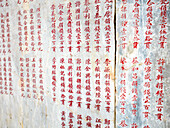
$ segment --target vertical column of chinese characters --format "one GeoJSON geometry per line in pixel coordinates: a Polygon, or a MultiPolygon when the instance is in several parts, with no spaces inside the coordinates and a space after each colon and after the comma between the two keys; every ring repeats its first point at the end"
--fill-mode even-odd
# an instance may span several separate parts
{"type": "MultiPolygon", "coordinates": [[[[100,78],[101,74],[101,60],[99,56],[100,55],[101,47],[101,16],[100,12],[101,8],[101,4],[100,0],[94,0],[93,6],[95,7],[94,10],[95,8],[94,12],[95,10],[94,16],[94,20],[93,25],[94,23],[94,29],[92,29],[94,33],[94,42],[96,42],[92,45],[94,50],[93,52],[92,50],[92,56],[94,56],[94,59],[92,61],[94,67],[92,67],[92,69],[94,76],[93,75],[94,82],[91,82],[95,84],[93,85],[95,90],[94,89],[95,95],[95,107],[94,105],[95,110],[99,112],[100,113],[101,113],[101,106],[102,102],[101,97],[101,76],[100,78]]],[[[102,121],[101,123],[101,118],[100,114],[97,117],[96,115],[94,119],[95,123],[95,127],[101,127],[102,123],[101,125],[102,121]]]]}
{"type": "Polygon", "coordinates": [[[24,46],[23,50],[24,52],[28,52],[30,49],[29,48],[28,35],[28,28],[29,30],[28,26],[29,22],[28,24],[28,16],[27,12],[28,14],[27,10],[24,10],[23,13],[23,19],[24,33],[24,38],[25,42],[24,40],[24,46]]]}
{"type": "Polygon", "coordinates": [[[81,108],[82,106],[82,100],[81,93],[82,95],[82,91],[81,87],[82,89],[81,84],[82,86],[81,82],[82,84],[81,79],[81,58],[77,58],[76,63],[77,64],[76,69],[76,77],[77,75],[76,83],[77,91],[76,92],[78,96],[77,97],[77,107],[81,108]]]}
{"type": "Polygon", "coordinates": [[[67,35],[68,43],[68,48],[67,46],[69,53],[72,53],[72,47],[73,49],[72,45],[73,45],[72,41],[73,39],[72,38],[73,34],[72,36],[73,31],[72,33],[73,29],[72,31],[73,24],[73,20],[72,17],[73,19],[72,6],[72,2],[68,2],[67,5],[67,31],[68,37],[67,35]]]}
{"type": "Polygon", "coordinates": [[[86,47],[85,48],[87,53],[90,53],[90,27],[89,29],[90,23],[90,16],[91,18],[90,14],[90,10],[89,5],[90,5],[89,0],[85,0],[84,7],[85,5],[85,10],[83,11],[85,20],[85,26],[84,30],[85,34],[85,39],[86,47]]]}
{"type": "MultiPolygon", "coordinates": [[[[2,61],[3,63],[3,59],[1,56],[0,61],[0,90],[1,88],[0,93],[3,94],[4,94],[4,87],[3,84],[4,86],[3,82],[4,84],[3,77],[3,65],[2,61]]],[[[2,13],[0,18],[2,19],[0,19],[1,21],[0,25],[1,23],[1,31],[2,35],[1,36],[3,35],[5,31],[4,32],[5,27],[3,18],[4,16],[2,13]]],[[[4,49],[3,50],[2,45],[1,46],[0,51],[1,55],[2,54],[4,49]]],[[[2,44],[2,43],[4,39],[4,37],[2,37],[2,40],[0,40],[1,43],[2,44]]],[[[3,7],[3,4],[1,0],[1,7],[3,7]]]]}
{"type": "MultiPolygon", "coordinates": [[[[132,102],[132,109],[130,109],[132,112],[132,116],[131,118],[135,120],[131,121],[131,127],[140,127],[140,125],[141,125],[137,119],[141,112],[140,109],[140,105],[138,103],[140,100],[141,88],[142,88],[140,80],[140,76],[141,77],[143,76],[139,74],[140,68],[140,64],[141,58],[139,58],[139,54],[138,53],[140,48],[139,47],[141,46],[140,31],[141,19],[140,21],[141,15],[140,17],[141,11],[140,13],[141,7],[141,1],[137,0],[134,0],[132,14],[133,14],[132,19],[133,17],[133,32],[134,30],[133,37],[133,48],[136,53],[136,55],[131,55],[133,56],[132,59],[131,63],[133,68],[132,69],[132,86],[130,90],[132,92],[131,96],[132,102]]],[[[133,54],[135,54],[134,52],[133,54]]]]}
{"type": "Polygon", "coordinates": [[[118,124],[116,124],[120,127],[127,127],[127,122],[125,118],[123,117],[127,114],[127,110],[125,109],[129,109],[127,107],[127,87],[128,83],[127,78],[127,59],[126,57],[128,56],[124,56],[124,52],[125,54],[127,50],[128,41],[127,36],[127,29],[128,24],[127,13],[127,0],[121,0],[120,3],[121,4],[120,9],[120,16],[117,15],[117,23],[120,27],[121,28],[117,28],[117,32],[118,31],[120,35],[119,36],[120,40],[117,42],[118,50],[118,54],[122,54],[121,56],[117,55],[117,67],[118,67],[116,72],[121,72],[119,73],[121,74],[117,73],[118,80],[117,81],[117,87],[118,93],[117,97],[118,103],[117,113],[121,113],[119,114],[117,114],[116,117],[118,121],[118,124]],[[119,29],[121,30],[118,30],[119,29]]]}
{"type": "Polygon", "coordinates": [[[1,62],[1,76],[0,74],[1,80],[1,94],[12,95],[13,95],[13,91],[12,76],[12,64],[11,59],[12,61],[11,55],[12,57],[11,52],[11,41],[10,20],[9,15],[10,17],[10,13],[7,8],[6,11],[2,12],[0,15],[0,24],[1,28],[0,26],[1,34],[0,46],[1,62]]]}
{"type": "Polygon", "coordinates": [[[114,27],[114,13],[115,1],[111,0],[103,0],[105,1],[101,1],[101,5],[99,6],[103,7],[100,9],[105,12],[100,14],[102,15],[100,26],[101,26],[101,32],[103,36],[101,36],[101,43],[104,54],[103,54],[104,56],[102,62],[101,62],[103,66],[101,78],[103,82],[102,83],[103,87],[102,88],[102,93],[104,96],[104,111],[106,115],[104,119],[102,119],[102,124],[104,128],[114,127],[114,124],[112,120],[114,120],[114,117],[113,112],[117,110],[114,110],[115,98],[115,78],[114,73],[115,67],[114,69],[115,63],[115,43],[114,38],[115,34],[114,27]]]}
{"type": "Polygon", "coordinates": [[[35,20],[34,17],[33,12],[34,14],[34,10],[32,7],[30,10],[30,32],[31,38],[30,36],[31,40],[30,39],[31,43],[31,51],[35,51],[35,46],[34,48],[35,44],[35,28],[34,23],[35,25],[34,20],[35,20]]]}
{"type": "MultiPolygon", "coordinates": [[[[84,74],[85,78],[84,79],[85,83],[84,87],[85,85],[85,97],[86,101],[85,103],[86,107],[86,111],[90,110],[92,108],[91,103],[92,101],[91,92],[92,94],[91,89],[91,60],[90,55],[91,49],[90,44],[91,30],[90,26],[91,22],[90,21],[91,15],[90,11],[91,11],[90,7],[91,3],[90,4],[89,0],[84,0],[83,3],[84,7],[83,14],[84,21],[83,26],[84,26],[83,30],[84,34],[83,33],[85,40],[85,47],[84,51],[86,55],[86,57],[84,59],[84,67],[83,67],[85,71],[84,74]]],[[[86,127],[92,127],[92,117],[91,113],[87,112],[89,113],[85,113],[86,123],[86,127]]]]}
{"type": "Polygon", "coordinates": [[[8,74],[9,78],[8,76],[9,84],[8,82],[9,86],[9,94],[13,95],[13,90],[14,90],[12,86],[13,86],[12,81],[12,64],[11,57],[8,57],[8,74]]]}
{"type": "Polygon", "coordinates": [[[101,84],[100,77],[100,71],[101,73],[100,65],[100,61],[101,60],[97,59],[95,61],[95,92],[96,90],[95,97],[95,107],[97,111],[100,111],[101,109],[101,89],[100,84],[101,86],[100,82],[101,84]]]}
{"type": "MultiPolygon", "coordinates": [[[[75,17],[76,21],[75,25],[76,33],[76,43],[77,53],[80,53],[82,51],[81,46],[82,39],[81,38],[81,24],[82,26],[81,19],[81,14],[80,16],[81,8],[80,10],[81,3],[80,1],[76,1],[75,4],[75,17]]],[[[77,107],[81,108],[82,106],[82,96],[81,98],[82,90],[82,73],[81,75],[82,70],[81,72],[82,66],[82,59],[79,57],[77,57],[76,60],[76,65],[78,65],[74,68],[76,68],[76,81],[77,87],[76,85],[77,93],[76,91],[77,97],[77,107]]]]}
{"type": "Polygon", "coordinates": [[[75,4],[75,9],[76,7],[75,11],[76,15],[75,14],[76,24],[75,22],[76,26],[76,44],[77,52],[81,52],[81,41],[82,43],[81,36],[81,32],[82,34],[81,29],[81,24],[82,26],[81,22],[81,18],[82,18],[80,14],[81,10],[80,8],[81,4],[81,2],[80,1],[76,1],[75,4]]]}
{"type": "Polygon", "coordinates": [[[7,77],[7,62],[6,57],[3,57],[3,73],[4,87],[4,94],[8,95],[8,90],[7,77]]]}
{"type": "MultiPolygon", "coordinates": [[[[65,74],[65,65],[64,67],[65,62],[64,58],[61,58],[60,61],[60,65],[61,63],[60,68],[60,76],[61,84],[60,82],[61,90],[61,104],[63,105],[67,104],[64,102],[66,101],[65,96],[66,98],[66,87],[65,78],[66,80],[65,76],[66,72],[65,74]]],[[[62,123],[61,124],[63,128],[66,124],[65,120],[66,121],[65,115],[66,117],[65,112],[65,111],[60,112],[62,113],[61,118],[62,123]]],[[[54,74],[56,74],[55,71],[56,73],[55,69],[54,72],[53,70],[54,74]]]]}
{"type": "MultiPolygon", "coordinates": [[[[74,102],[73,98],[74,100],[73,91],[73,62],[72,58],[69,58],[67,59],[68,63],[68,68],[67,66],[68,74],[68,105],[69,107],[73,107],[73,102],[74,102]]],[[[74,126],[73,123],[74,125],[73,120],[73,116],[74,118],[73,112],[70,111],[69,114],[69,119],[68,126],[71,128],[74,126]]]]}
{"type": "MultiPolygon", "coordinates": [[[[76,83],[77,92],[76,90],[77,96],[77,106],[78,108],[82,108],[82,97],[83,99],[82,94],[82,78],[81,80],[82,76],[82,59],[81,58],[77,58],[76,61],[77,66],[76,67],[76,72],[77,70],[76,74],[77,78],[76,81],[77,85],[76,83]]],[[[77,127],[80,128],[82,127],[82,114],[80,113],[78,113],[77,118],[77,127]]]]}
{"type": "Polygon", "coordinates": [[[168,13],[169,1],[167,0],[160,0],[159,3],[159,9],[160,15],[159,13],[160,19],[159,17],[160,21],[158,22],[159,24],[159,39],[158,43],[160,50],[159,48],[160,53],[158,58],[157,56],[156,71],[156,83],[155,87],[156,91],[156,110],[155,114],[156,118],[159,122],[160,124],[164,122],[164,110],[165,100],[164,100],[166,95],[165,94],[165,89],[164,89],[166,85],[165,82],[165,75],[164,71],[166,67],[167,63],[167,59],[166,55],[167,55],[166,51],[168,50],[167,47],[168,47],[167,43],[168,33],[168,13]]]}
{"type": "MultiPolygon", "coordinates": [[[[6,52],[4,48],[2,48],[2,46],[3,44],[4,46],[5,40],[4,38],[5,34],[4,36],[5,32],[5,27],[4,22],[5,24],[4,20],[4,16],[5,15],[1,14],[1,31],[2,35],[0,36],[2,36],[2,40],[1,41],[0,39],[2,45],[1,46],[0,51],[1,54],[5,53],[3,54],[7,53],[6,52]]],[[[0,62],[1,66],[1,94],[4,94],[4,79],[3,76],[4,78],[3,71],[3,67],[4,69],[3,62],[3,57],[0,58],[1,60],[1,64],[0,62]]]]}
{"type": "Polygon", "coordinates": [[[76,55],[80,55],[80,56],[76,57],[76,67],[75,65],[76,70],[75,75],[76,73],[76,81],[75,79],[76,85],[76,95],[77,103],[76,101],[77,105],[76,106],[78,107],[77,112],[77,117],[76,115],[77,123],[76,121],[77,125],[75,125],[79,128],[83,127],[83,122],[82,118],[83,118],[82,108],[84,108],[84,105],[82,101],[83,97],[82,98],[83,92],[82,86],[83,84],[83,73],[82,71],[84,59],[82,58],[81,58],[81,53],[83,56],[82,51],[83,51],[82,48],[82,20],[80,20],[84,17],[80,14],[82,14],[82,10],[81,6],[83,6],[82,2],[78,0],[73,4],[75,4],[74,8],[75,6],[75,20],[76,18],[75,26],[75,30],[76,34],[75,32],[76,51],[75,49],[76,55]]]}
{"type": "Polygon", "coordinates": [[[133,48],[137,49],[138,48],[139,40],[140,40],[139,37],[139,21],[140,17],[139,13],[140,15],[139,11],[139,7],[140,5],[139,0],[135,0],[134,7],[133,12],[132,10],[134,21],[134,33],[133,44],[133,48]]]}
{"type": "Polygon", "coordinates": [[[165,69],[164,66],[165,68],[165,59],[163,58],[161,58],[157,60],[157,69],[156,78],[156,82],[157,82],[155,86],[156,86],[156,94],[155,92],[156,96],[156,112],[155,116],[157,117],[157,120],[162,121],[163,119],[163,107],[164,103],[163,105],[164,99],[164,78],[163,74],[165,69]]]}
{"type": "Polygon", "coordinates": [[[122,20],[121,33],[119,34],[123,35],[121,37],[121,41],[122,43],[118,45],[120,47],[121,45],[122,49],[125,49],[127,44],[127,38],[126,40],[127,34],[127,22],[128,24],[127,15],[127,0],[122,0],[121,3],[122,1],[122,5],[120,9],[121,9],[121,22],[122,20]]]}
{"type": "MultiPolygon", "coordinates": [[[[82,20],[82,14],[81,16],[82,11],[81,7],[82,5],[81,1],[76,1],[75,4],[75,12],[76,16],[75,14],[76,24],[75,22],[76,30],[76,43],[77,53],[82,53],[82,23],[81,18],[82,20]]],[[[77,80],[76,78],[77,87],[76,85],[77,91],[76,90],[77,98],[77,107],[79,108],[83,108],[84,105],[82,105],[82,98],[83,100],[82,93],[83,95],[82,91],[82,87],[83,81],[82,76],[83,74],[82,69],[82,65],[84,61],[84,59],[79,57],[77,57],[76,60],[76,72],[77,80]]],[[[84,126],[82,126],[83,122],[82,118],[83,116],[83,114],[80,110],[80,112],[78,112],[77,119],[77,127],[80,128],[84,126]]]]}
{"type": "Polygon", "coordinates": [[[56,17],[55,19],[56,15],[55,10],[56,6],[53,4],[51,7],[51,12],[52,10],[51,15],[52,29],[51,31],[52,35],[52,49],[54,53],[56,50],[56,17]]]}
{"type": "MultiPolygon", "coordinates": [[[[67,96],[66,93],[67,93],[66,90],[66,73],[65,71],[67,67],[65,66],[67,59],[66,61],[64,57],[60,57],[60,76],[61,84],[60,82],[61,90],[61,103],[62,105],[66,105],[66,102],[64,101],[67,101],[65,97],[67,96]]],[[[59,30],[59,36],[60,48],[59,46],[61,55],[64,51],[64,41],[65,43],[64,38],[64,32],[65,34],[64,27],[64,21],[63,23],[64,18],[63,20],[64,14],[64,7],[65,5],[61,3],[60,2],[58,6],[59,12],[59,16],[58,20],[59,24],[58,26],[59,30]]],[[[61,126],[64,127],[66,126],[66,112],[61,110],[61,126]]]]}
{"type": "Polygon", "coordinates": [[[150,49],[150,45],[152,44],[152,39],[153,41],[152,36],[152,32],[153,34],[152,29],[152,22],[153,14],[152,9],[153,11],[153,5],[155,4],[152,0],[148,0],[147,3],[147,10],[146,8],[147,14],[146,13],[147,19],[146,23],[147,21],[145,35],[146,35],[145,38],[145,43],[144,44],[146,45],[146,49],[150,49]]]}
{"type": "MultiPolygon", "coordinates": [[[[151,90],[150,86],[151,82],[151,73],[152,67],[151,69],[152,65],[152,62],[151,64],[150,58],[145,58],[144,67],[144,77],[143,92],[144,95],[143,100],[143,105],[144,109],[143,113],[144,117],[147,121],[147,123],[150,116],[151,112],[150,114],[150,109],[151,103],[150,105],[151,101],[150,102],[151,94],[151,90]]],[[[145,128],[150,127],[149,124],[147,124],[143,127],[145,128]]]]}
{"type": "MultiPolygon", "coordinates": [[[[144,65],[143,70],[144,71],[143,75],[143,79],[142,87],[143,91],[142,92],[143,96],[142,101],[142,107],[143,107],[142,111],[142,115],[144,123],[142,125],[143,128],[148,128],[152,127],[150,121],[151,119],[152,121],[151,115],[152,117],[152,110],[153,104],[151,99],[153,90],[152,89],[152,85],[154,81],[152,81],[152,72],[154,72],[153,65],[153,60],[151,56],[154,45],[153,43],[154,23],[153,17],[154,3],[155,5],[154,0],[145,0],[141,7],[143,8],[143,25],[142,27],[146,30],[142,32],[145,37],[146,38],[144,38],[140,40],[144,43],[140,46],[144,47],[144,48],[141,53],[142,57],[143,55],[143,59],[142,61],[144,65]]],[[[142,38],[142,34],[141,35],[142,38]]]]}
{"type": "Polygon", "coordinates": [[[18,30],[19,44],[19,50],[22,51],[23,51],[22,44],[23,46],[23,42],[21,41],[23,41],[22,34],[23,36],[22,27],[22,19],[23,21],[21,11],[18,11],[17,15],[18,17],[18,30]]]}
{"type": "MultiPolygon", "coordinates": [[[[73,93],[74,88],[73,79],[73,56],[72,58],[73,50],[73,43],[74,45],[73,40],[73,13],[72,11],[73,7],[73,3],[71,2],[67,2],[67,6],[66,4],[67,10],[67,40],[68,44],[67,45],[68,51],[70,55],[68,56],[66,62],[67,60],[67,68],[66,68],[68,72],[68,78],[67,76],[68,84],[68,100],[67,104],[69,107],[73,107],[74,99],[74,95],[73,97],[74,91],[73,93]]],[[[69,128],[70,128],[74,127],[74,123],[73,120],[74,116],[73,112],[70,111],[68,114],[68,124],[69,128]]]]}
{"type": "Polygon", "coordinates": [[[36,72],[37,74],[36,69],[36,58],[32,58],[31,61],[31,77],[32,81],[31,79],[32,84],[33,94],[33,98],[36,99],[38,98],[37,87],[37,82],[36,82],[38,78],[36,76],[36,72]]]}
{"type": "MultiPolygon", "coordinates": [[[[111,0],[105,0],[104,2],[103,0],[104,6],[104,21],[103,19],[104,24],[104,28],[101,29],[104,29],[104,42],[106,43],[102,43],[105,45],[105,49],[104,52],[106,56],[106,60],[105,58],[102,63],[104,64],[104,80],[105,88],[104,86],[105,94],[105,112],[110,113],[112,109],[111,103],[115,100],[113,99],[115,98],[111,97],[111,92],[114,96],[114,90],[112,93],[111,91],[113,84],[111,82],[112,71],[113,69],[111,65],[111,61],[112,62],[115,60],[112,58],[113,52],[114,44],[113,46],[114,41],[112,39],[112,33],[113,33],[112,29],[114,28],[113,26],[112,15],[113,15],[112,11],[114,10],[113,7],[113,1],[111,0]]],[[[110,121],[111,117],[109,118],[105,118],[105,127],[110,127],[110,121]]]]}
{"type": "MultiPolygon", "coordinates": [[[[131,84],[132,82],[131,86],[132,85],[131,89],[132,87],[131,91],[132,95],[131,99],[132,101],[131,100],[132,104],[131,103],[132,106],[132,115],[134,116],[136,116],[137,110],[138,105],[137,107],[138,92],[137,86],[139,86],[138,83],[137,79],[138,77],[138,68],[139,70],[138,63],[139,63],[137,59],[139,58],[136,57],[134,58],[133,58],[132,62],[133,66],[132,71],[132,80],[131,84]]],[[[136,122],[133,122],[132,126],[136,125],[136,122]]]]}
{"type": "Polygon", "coordinates": [[[26,61],[27,59],[27,63],[29,59],[23,58],[21,56],[20,61],[20,79],[21,93],[21,97],[26,98],[28,96],[29,98],[29,95],[27,95],[27,92],[31,91],[29,89],[30,85],[26,82],[29,82],[29,79],[30,78],[26,79],[27,75],[29,77],[29,65],[28,62],[26,66],[26,61]]]}
{"type": "MultiPolygon", "coordinates": [[[[114,106],[111,106],[111,102],[113,102],[113,99],[110,98],[112,98],[111,95],[111,85],[112,85],[110,81],[111,79],[111,73],[110,75],[111,70],[109,66],[111,61],[108,59],[106,59],[104,63],[105,64],[104,68],[105,66],[104,70],[104,74],[105,82],[104,80],[105,87],[104,89],[106,93],[105,98],[105,112],[110,113],[111,113],[112,108],[110,108],[114,106]]],[[[108,117],[106,116],[103,122],[105,124],[105,128],[110,128],[110,122],[112,118],[113,117],[108,117]]]]}
{"type": "Polygon", "coordinates": [[[127,89],[126,84],[127,86],[126,81],[127,81],[126,79],[127,75],[125,74],[127,74],[125,70],[127,69],[127,62],[125,57],[121,57],[120,62],[119,61],[121,73],[119,76],[120,76],[120,81],[118,81],[119,88],[118,88],[120,92],[119,93],[119,97],[118,97],[120,109],[119,107],[120,110],[117,111],[120,112],[121,116],[120,114],[120,117],[119,117],[121,122],[118,124],[122,127],[127,127],[127,126],[126,122],[122,116],[124,116],[126,113],[126,106],[127,102],[126,101],[127,89]]]}
{"type": "Polygon", "coordinates": [[[26,92],[26,96],[27,98],[31,98],[31,95],[32,87],[29,86],[31,86],[30,81],[31,83],[30,77],[31,73],[30,75],[30,66],[31,68],[30,63],[31,58],[25,58],[25,63],[26,75],[24,76],[25,78],[25,82],[26,92]]]}
{"type": "MultiPolygon", "coordinates": [[[[86,64],[85,69],[85,84],[86,94],[85,92],[86,96],[86,102],[87,100],[86,105],[86,109],[89,110],[91,109],[91,100],[92,102],[91,95],[91,60],[90,59],[86,59],[85,62],[85,66],[86,64]]],[[[85,117],[88,119],[86,125],[87,127],[91,127],[92,126],[91,121],[92,119],[91,118],[93,117],[89,116],[91,114],[87,113],[89,114],[85,117]]]]}
{"type": "MultiPolygon", "coordinates": [[[[60,48],[60,52],[63,53],[64,49],[64,34],[63,21],[63,17],[64,13],[63,8],[64,5],[60,3],[58,7],[59,11],[58,15],[59,13],[58,23],[59,21],[58,29],[59,27],[59,36],[60,48]]],[[[55,28],[55,23],[51,24],[54,25],[55,28]]]]}
{"type": "Polygon", "coordinates": [[[4,91],[3,86],[3,75],[2,68],[3,70],[2,62],[2,58],[0,58],[0,94],[3,94],[4,93],[3,89],[4,91]]]}
{"type": "Polygon", "coordinates": [[[42,63],[43,59],[42,58],[38,58],[38,63],[39,61],[38,65],[39,71],[39,75],[37,76],[39,81],[38,84],[39,82],[39,88],[40,90],[39,95],[39,99],[42,101],[44,101],[44,97],[45,99],[44,94],[44,78],[43,80],[44,76],[43,66],[42,63]]]}
{"type": "Polygon", "coordinates": [[[167,43],[167,10],[169,3],[169,1],[167,0],[160,0],[161,7],[160,8],[161,13],[160,14],[161,19],[160,20],[160,31],[159,32],[160,36],[159,40],[160,48],[164,48],[166,43],[167,43]]]}
{"type": "Polygon", "coordinates": [[[37,35],[38,41],[36,42],[38,42],[37,46],[38,44],[37,49],[39,51],[43,51],[42,46],[42,41],[41,34],[42,36],[41,25],[41,12],[40,14],[41,10],[39,6],[37,9],[36,7],[36,13],[37,13],[36,17],[37,15],[36,20],[37,26],[36,27],[37,31],[37,35]]]}
{"type": "Polygon", "coordinates": [[[113,6],[113,1],[111,0],[106,0],[104,5],[105,9],[104,18],[104,22],[105,24],[104,29],[106,33],[105,34],[105,39],[106,45],[105,43],[106,47],[105,45],[105,51],[108,53],[112,52],[110,50],[112,46],[111,47],[112,44],[111,43],[112,39],[111,41],[112,36],[111,38],[112,30],[113,25],[112,27],[113,24],[112,21],[113,16],[112,18],[113,13],[112,12],[113,8],[114,4],[113,6]]]}
{"type": "MultiPolygon", "coordinates": [[[[148,120],[150,113],[150,103],[151,91],[150,87],[151,79],[151,73],[150,75],[151,71],[151,67],[152,63],[150,62],[150,58],[146,58],[144,64],[145,64],[144,71],[145,71],[144,78],[144,83],[143,88],[144,88],[143,92],[144,96],[143,101],[144,110],[143,115],[144,113],[144,118],[148,120]]],[[[148,124],[143,127],[149,127],[149,124],[148,124]]]]}
{"type": "MultiPolygon", "coordinates": [[[[142,88],[140,81],[140,79],[141,75],[139,74],[140,68],[140,64],[141,58],[139,58],[139,54],[138,53],[140,48],[139,47],[141,46],[140,31],[141,19],[140,21],[141,16],[140,15],[141,5],[141,1],[137,0],[134,0],[132,14],[133,14],[132,19],[133,17],[133,32],[134,30],[133,37],[133,48],[136,53],[136,55],[131,55],[133,56],[131,60],[132,60],[131,63],[133,68],[132,69],[132,86],[130,90],[132,92],[131,97],[132,102],[131,100],[132,110],[130,107],[130,109],[132,112],[132,116],[131,118],[135,120],[131,121],[131,127],[137,127],[141,125],[137,119],[141,112],[140,109],[140,105],[138,105],[138,103],[140,100],[139,95],[140,97],[140,88],[142,88]]],[[[134,52],[133,54],[135,54],[134,52]]]]}
{"type": "MultiPolygon", "coordinates": [[[[68,96],[65,94],[67,93],[66,88],[66,73],[68,72],[64,71],[67,69],[66,64],[67,61],[64,56],[62,57],[60,57],[60,76],[61,84],[60,82],[61,90],[61,104],[63,105],[68,105],[66,104],[68,103],[64,102],[68,100],[64,97],[68,96]]],[[[64,35],[66,32],[64,28],[64,19],[63,19],[65,14],[64,9],[65,5],[61,3],[60,2],[58,6],[59,14],[58,12],[59,16],[58,18],[59,26],[58,24],[59,32],[59,39],[60,45],[59,49],[60,47],[60,52],[61,54],[65,51],[64,42],[67,43],[64,40],[65,35],[64,37],[64,35]]],[[[66,125],[66,111],[61,110],[61,123],[62,127],[65,127],[66,125]]]]}
{"type": "MultiPolygon", "coordinates": [[[[85,71],[85,81],[86,97],[85,95],[86,99],[86,109],[91,109],[91,84],[90,85],[91,81],[91,66],[90,68],[91,62],[90,57],[86,57],[84,63],[85,61],[85,69],[84,67],[85,71]]],[[[88,0],[85,0],[84,4],[85,8],[86,9],[82,12],[84,13],[83,15],[85,19],[84,26],[85,24],[84,32],[85,32],[84,36],[85,34],[85,43],[86,47],[85,48],[85,52],[86,54],[90,52],[90,26],[89,28],[90,24],[90,11],[89,13],[90,9],[89,6],[90,4],[88,0]]],[[[86,124],[87,127],[91,126],[91,122],[89,123],[86,124]]]]}
{"type": "MultiPolygon", "coordinates": [[[[11,36],[10,31],[10,25],[9,16],[9,12],[7,12],[5,17],[5,15],[4,14],[4,19],[6,23],[2,26],[4,26],[5,24],[6,28],[5,27],[6,36],[2,35],[3,39],[3,43],[4,43],[6,44],[3,44],[3,47],[4,49],[7,48],[6,50],[7,51],[2,53],[9,53],[10,55],[11,51],[11,46],[10,41],[11,43],[11,39],[10,34],[11,36]],[[4,42],[4,38],[6,41],[4,42]]],[[[3,32],[5,31],[3,31],[1,31],[3,32]]],[[[4,34],[5,34],[4,32],[3,35],[4,34]]]]}
{"type": "Polygon", "coordinates": [[[151,90],[152,80],[151,82],[152,78],[151,76],[152,68],[151,58],[150,56],[151,50],[153,47],[152,41],[153,39],[153,9],[153,5],[156,3],[152,2],[155,0],[146,0],[146,3],[143,5],[146,5],[146,9],[144,10],[146,13],[145,17],[144,19],[146,18],[146,22],[145,20],[144,24],[146,28],[144,42],[145,47],[144,51],[148,54],[148,57],[146,59],[145,57],[144,66],[145,64],[144,69],[143,88],[143,113],[142,111],[144,119],[147,122],[142,126],[145,128],[150,127],[150,123],[149,123],[151,111],[151,90]]]}
{"type": "MultiPolygon", "coordinates": [[[[57,8],[55,4],[52,4],[50,8],[51,10],[50,9],[51,13],[50,17],[51,19],[51,37],[52,43],[51,47],[52,49],[52,53],[55,53],[57,50],[57,39],[56,35],[57,31],[56,32],[57,24],[56,26],[57,20],[57,11],[56,13],[57,8]]],[[[51,79],[52,79],[51,83],[52,85],[51,89],[52,97],[53,102],[56,103],[57,99],[57,91],[58,93],[57,88],[57,62],[58,58],[54,56],[51,61],[52,61],[52,69],[51,73],[52,73],[51,79]]]]}
{"type": "Polygon", "coordinates": [[[101,29],[100,25],[101,21],[100,9],[101,7],[100,6],[100,2],[101,4],[100,0],[95,0],[95,11],[96,11],[94,16],[95,24],[94,22],[95,26],[94,29],[95,35],[95,39],[94,40],[95,44],[95,48],[96,52],[100,52],[101,44],[100,45],[101,41],[100,43],[101,32],[100,34],[101,29]]]}
{"type": "MultiPolygon", "coordinates": [[[[56,82],[57,78],[56,73],[56,66],[57,63],[56,60],[55,56],[52,60],[52,96],[53,102],[56,102],[57,93],[56,95],[57,92],[56,87],[57,86],[56,82]]],[[[61,67],[60,66],[60,68],[61,68],[61,67]]],[[[63,81],[63,80],[62,79],[62,81],[63,81]]]]}
{"type": "Polygon", "coordinates": [[[21,93],[21,97],[25,97],[25,91],[24,78],[25,73],[24,72],[24,59],[22,58],[20,58],[20,67],[19,65],[20,69],[19,67],[20,75],[19,73],[20,79],[21,93]]]}
{"type": "MultiPolygon", "coordinates": [[[[67,43],[66,45],[66,41],[67,40],[63,39],[67,37],[65,36],[67,32],[65,28],[65,26],[67,23],[67,18],[66,11],[67,13],[66,3],[61,2],[55,7],[57,8],[55,9],[59,11],[55,14],[53,14],[57,19],[58,24],[56,27],[56,23],[54,23],[53,22],[52,27],[56,28],[57,27],[58,29],[59,38],[59,42],[58,47],[59,45],[59,51],[61,55],[58,59],[59,59],[59,68],[60,74],[59,72],[60,82],[60,87],[59,87],[61,91],[60,94],[60,98],[59,98],[61,103],[61,107],[62,107],[60,111],[62,113],[60,114],[61,120],[61,126],[64,127],[69,125],[70,124],[66,124],[67,115],[67,111],[64,109],[63,108],[67,106],[67,97],[68,99],[67,90],[67,72],[67,60],[65,56],[67,54],[62,54],[65,53],[67,49],[66,50],[67,43]]],[[[56,69],[57,64],[56,62],[55,69],[53,72],[55,74],[56,74],[57,68],[56,69]]],[[[54,83],[57,79],[57,76],[55,77],[54,78],[54,83]]],[[[57,51],[54,49],[56,48],[54,45],[53,50],[53,51],[57,51]]],[[[53,38],[56,38],[56,35],[53,35],[53,38]]],[[[57,43],[53,41],[53,44],[57,43]]],[[[55,86],[57,86],[56,84],[55,82],[55,86]]],[[[57,44],[56,45],[57,47],[57,44]]],[[[57,57],[56,58],[57,60],[57,57]]]]}
{"type": "Polygon", "coordinates": [[[65,128],[66,124],[65,122],[66,120],[66,116],[65,111],[62,111],[61,114],[61,119],[62,123],[61,124],[62,128],[65,128]]]}
{"type": "Polygon", "coordinates": [[[105,107],[105,111],[109,113],[110,113],[110,108],[111,110],[110,106],[111,104],[111,94],[110,96],[111,91],[110,86],[111,86],[110,82],[111,76],[110,71],[111,73],[110,69],[111,70],[109,66],[111,61],[108,59],[106,59],[104,63],[105,64],[104,75],[105,79],[104,83],[106,87],[105,88],[106,93],[105,98],[106,106],[105,107]]]}

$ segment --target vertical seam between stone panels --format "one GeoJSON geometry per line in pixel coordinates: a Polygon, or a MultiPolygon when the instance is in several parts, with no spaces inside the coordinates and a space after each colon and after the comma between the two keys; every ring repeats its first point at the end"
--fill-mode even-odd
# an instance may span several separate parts
{"type": "Polygon", "coordinates": [[[116,0],[114,0],[113,5],[114,3],[114,10],[113,8],[114,14],[114,22],[113,20],[114,24],[114,38],[115,42],[114,40],[115,44],[114,46],[115,46],[114,50],[115,48],[114,57],[114,62],[115,60],[114,65],[114,128],[116,128],[116,63],[117,59],[116,61],[117,57],[116,59],[117,46],[116,31],[116,0]]]}

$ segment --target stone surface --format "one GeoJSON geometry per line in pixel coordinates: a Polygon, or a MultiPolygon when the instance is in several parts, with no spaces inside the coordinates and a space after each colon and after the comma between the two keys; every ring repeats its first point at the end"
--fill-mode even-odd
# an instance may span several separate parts
{"type": "Polygon", "coordinates": [[[170,38],[169,33],[170,21],[169,0],[118,0],[116,1],[108,0],[11,0],[0,0],[0,128],[73,128],[84,128],[88,127],[97,128],[120,128],[124,127],[129,128],[170,128],[170,100],[169,96],[170,90],[170,47],[169,42],[170,38]],[[166,41],[164,45],[159,44],[166,41]],[[159,113],[161,117],[157,116],[159,113]]]}

